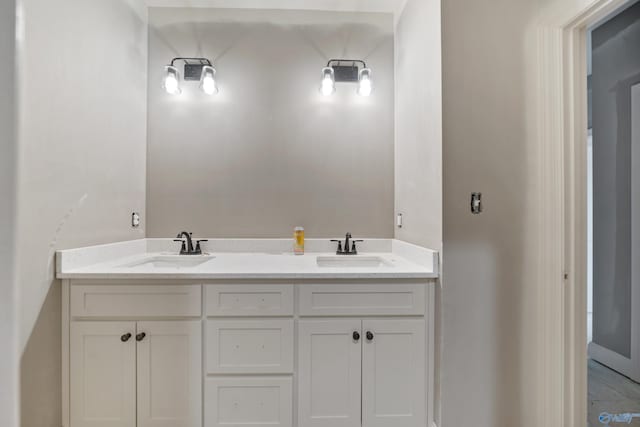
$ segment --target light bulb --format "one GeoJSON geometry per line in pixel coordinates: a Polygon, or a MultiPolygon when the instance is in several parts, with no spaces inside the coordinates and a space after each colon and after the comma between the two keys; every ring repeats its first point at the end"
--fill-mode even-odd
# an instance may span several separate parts
{"type": "Polygon", "coordinates": [[[211,66],[203,66],[202,72],[201,76],[200,87],[203,92],[208,95],[213,95],[218,93],[218,89],[215,78],[216,70],[211,66]]]}
{"type": "Polygon", "coordinates": [[[334,71],[332,67],[323,68],[322,73],[323,76],[320,91],[323,96],[328,96],[332,95],[335,91],[335,80],[334,71]]]}
{"type": "Polygon", "coordinates": [[[165,74],[163,80],[163,87],[168,94],[175,95],[180,94],[181,92],[179,81],[179,71],[174,67],[169,65],[165,67],[165,74]]]}
{"type": "Polygon", "coordinates": [[[370,96],[372,91],[371,69],[367,68],[360,69],[359,76],[358,88],[357,92],[359,96],[370,96]]]}

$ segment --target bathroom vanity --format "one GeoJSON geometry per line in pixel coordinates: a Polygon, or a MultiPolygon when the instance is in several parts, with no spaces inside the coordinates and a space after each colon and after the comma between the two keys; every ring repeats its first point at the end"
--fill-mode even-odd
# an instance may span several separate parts
{"type": "Polygon", "coordinates": [[[334,244],[325,240],[307,241],[307,254],[292,256],[289,240],[213,240],[203,243],[203,255],[177,256],[177,245],[170,239],[147,239],[57,252],[57,274],[63,285],[63,427],[267,427],[424,427],[430,425],[433,414],[434,297],[438,271],[438,253],[396,240],[374,239],[361,243],[359,256],[336,257],[334,244]]]}

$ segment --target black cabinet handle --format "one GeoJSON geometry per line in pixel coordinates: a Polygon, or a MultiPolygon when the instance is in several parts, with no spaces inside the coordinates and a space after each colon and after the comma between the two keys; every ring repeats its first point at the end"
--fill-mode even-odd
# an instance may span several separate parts
{"type": "Polygon", "coordinates": [[[122,342],[127,342],[132,336],[132,334],[130,333],[125,333],[127,334],[123,334],[120,338],[122,342]]]}
{"type": "Polygon", "coordinates": [[[366,333],[366,337],[368,341],[372,341],[374,339],[374,335],[371,331],[367,331],[366,333]]]}
{"type": "Polygon", "coordinates": [[[142,332],[136,335],[136,340],[139,342],[143,340],[146,336],[146,333],[142,332]]]}
{"type": "Polygon", "coordinates": [[[356,342],[360,340],[360,333],[358,331],[354,331],[352,336],[354,341],[356,341],[356,342]]]}

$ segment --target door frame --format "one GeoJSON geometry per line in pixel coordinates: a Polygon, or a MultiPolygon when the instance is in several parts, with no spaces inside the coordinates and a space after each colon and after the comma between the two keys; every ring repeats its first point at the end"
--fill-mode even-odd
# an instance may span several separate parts
{"type": "Polygon", "coordinates": [[[537,252],[538,265],[547,267],[540,269],[537,312],[538,318],[537,338],[541,344],[539,356],[542,378],[537,387],[538,404],[544,417],[543,424],[550,427],[583,427],[587,425],[587,228],[587,131],[588,127],[587,106],[587,89],[586,36],[588,28],[629,2],[629,0],[597,0],[561,13],[549,13],[550,18],[543,18],[537,27],[538,65],[537,139],[541,161],[539,173],[540,219],[538,232],[541,237],[537,252]]]}

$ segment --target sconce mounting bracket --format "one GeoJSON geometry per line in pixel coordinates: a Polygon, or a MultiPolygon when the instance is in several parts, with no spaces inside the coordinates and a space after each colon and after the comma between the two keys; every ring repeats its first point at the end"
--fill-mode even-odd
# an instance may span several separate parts
{"type": "Polygon", "coordinates": [[[328,61],[327,66],[333,68],[335,80],[337,82],[348,82],[353,83],[359,81],[359,65],[366,69],[366,63],[361,60],[339,59],[332,59],[328,61]]]}
{"type": "Polygon", "coordinates": [[[358,76],[359,70],[357,66],[334,65],[333,67],[335,79],[336,82],[358,82],[358,76]]]}

